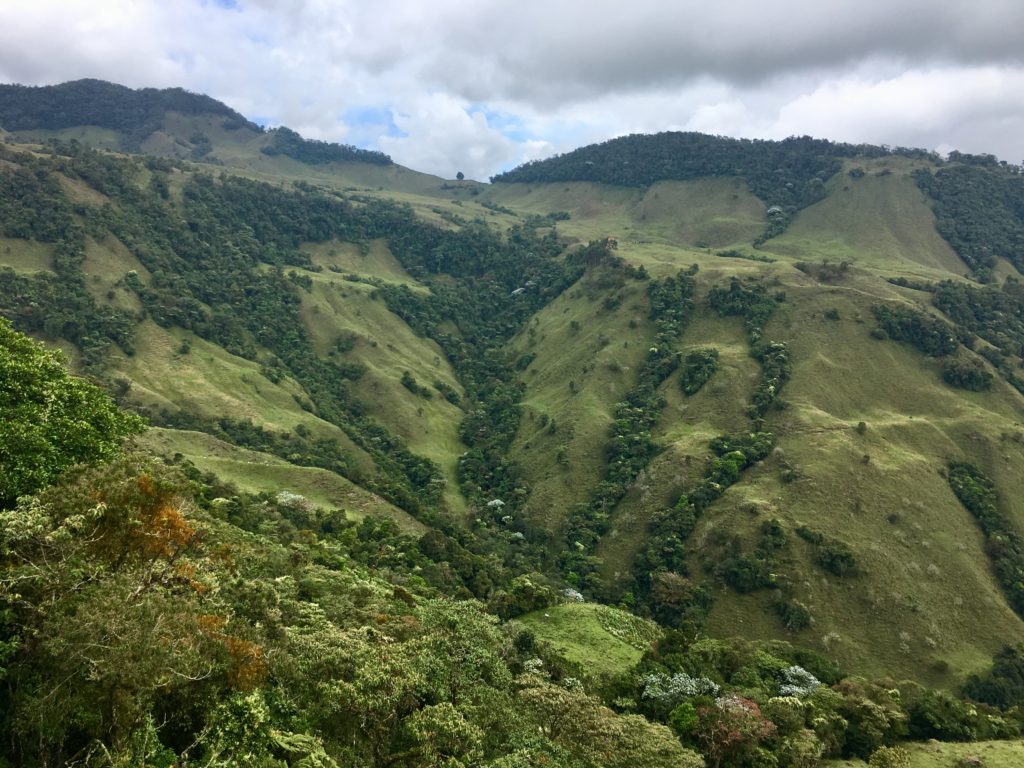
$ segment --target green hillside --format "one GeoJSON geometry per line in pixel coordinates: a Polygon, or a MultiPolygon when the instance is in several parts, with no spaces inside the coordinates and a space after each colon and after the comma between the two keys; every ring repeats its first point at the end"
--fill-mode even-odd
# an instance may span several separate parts
{"type": "MultiPolygon", "coordinates": [[[[994,657],[1024,640],[1024,286],[1021,282],[1024,178],[1016,168],[961,154],[946,161],[928,153],[800,139],[755,143],[687,133],[626,137],[513,170],[488,185],[444,180],[395,165],[385,156],[261,129],[213,101],[183,92],[130,91],[89,82],[57,91],[0,89],[0,126],[9,131],[0,151],[0,313],[17,329],[67,352],[71,366],[151,425],[133,449],[176,466],[212,536],[292,553],[289,568],[330,568],[336,553],[346,578],[383,595],[393,582],[416,597],[406,617],[379,595],[371,601],[402,643],[418,636],[431,599],[473,599],[505,625],[506,670],[575,681],[620,713],[668,724],[687,746],[712,754],[680,718],[708,704],[710,685],[763,707],[780,732],[759,742],[797,766],[792,740],[815,739],[822,757],[868,757],[874,747],[907,739],[972,740],[1020,735],[1015,655],[989,679],[994,657]],[[792,666],[831,686],[788,733],[780,703],[792,666]],[[814,725],[814,706],[841,713],[850,731],[830,738],[814,725]],[[680,674],[701,690],[666,704],[654,690],[680,674]],[[863,700],[890,720],[859,743],[863,700]],[[120,106],[100,120],[88,94],[120,106]],[[50,114],[64,91],[73,94],[62,118],[50,114]]],[[[911,766],[954,754],[925,744],[911,748],[911,766]]],[[[359,748],[398,755],[405,731],[392,742],[359,748]]],[[[351,633],[367,615],[329,630],[351,633]]]]}

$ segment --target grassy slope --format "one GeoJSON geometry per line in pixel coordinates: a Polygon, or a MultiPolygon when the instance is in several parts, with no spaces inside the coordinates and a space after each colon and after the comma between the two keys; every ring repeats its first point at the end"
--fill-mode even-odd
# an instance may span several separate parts
{"type": "Polygon", "coordinates": [[[182,454],[202,471],[211,472],[224,482],[232,483],[245,492],[275,494],[282,491],[298,493],[320,507],[344,509],[350,519],[358,520],[367,515],[390,518],[409,533],[421,533],[425,528],[409,515],[381,498],[328,471],[311,467],[299,467],[272,456],[240,448],[201,432],[151,428],[136,440],[141,447],[161,455],[182,454]]]}
{"type": "MultiPolygon", "coordinates": [[[[349,282],[330,270],[319,273],[308,273],[314,280],[313,292],[303,294],[301,314],[318,354],[327,356],[339,337],[350,334],[356,339],[354,348],[345,354],[345,359],[358,361],[366,367],[364,375],[351,386],[356,397],[367,405],[369,413],[400,435],[412,451],[432,459],[440,465],[448,482],[445,497],[452,511],[459,514],[465,510],[465,503],[457,488],[455,473],[458,458],[466,449],[456,434],[463,412],[437,392],[429,399],[412,394],[399,382],[403,373],[408,370],[421,385],[432,388],[433,381],[438,380],[462,391],[444,354],[434,342],[417,336],[378,299],[373,298],[373,285],[349,282]]],[[[363,269],[380,269],[374,273],[383,278],[412,282],[382,243],[374,243],[363,269]]],[[[339,265],[354,248],[350,245],[327,247],[338,254],[339,265]]]]}
{"type": "MultiPolygon", "coordinates": [[[[961,744],[930,741],[926,743],[918,743],[906,745],[910,757],[909,768],[954,768],[967,758],[981,758],[984,768],[1016,768],[1024,763],[1024,741],[996,741],[961,744]]],[[[860,760],[834,760],[823,763],[823,768],[864,768],[867,764],[860,760]]]]}
{"type": "Polygon", "coordinates": [[[766,249],[772,253],[807,260],[843,260],[893,276],[899,275],[948,278],[949,274],[962,275],[968,270],[958,256],[936,231],[926,195],[918,189],[910,174],[921,164],[898,157],[873,162],[852,164],[866,171],[862,178],[852,178],[846,173],[837,174],[829,183],[829,196],[801,213],[783,235],[767,244],[766,249]]]}
{"type": "MultiPolygon", "coordinates": [[[[1022,399],[1000,381],[990,393],[965,393],[943,385],[936,364],[903,345],[870,339],[871,306],[880,300],[924,302],[927,296],[886,284],[883,277],[899,274],[938,279],[960,274],[963,265],[934,231],[931,211],[909,176],[914,164],[893,160],[886,176],[870,165],[865,178],[836,177],[829,198],[799,214],[787,235],[766,244],[762,253],[779,261],[771,265],[716,257],[679,234],[680,248],[653,221],[651,238],[620,240],[619,255],[661,276],[696,261],[703,290],[733,274],[763,275],[789,296],[768,335],[790,342],[795,370],[784,394],[789,409],[769,415],[769,427],[779,435],[779,453],[733,488],[707,513],[693,539],[692,563],[736,535],[752,550],[761,522],[775,516],[783,522],[792,539],[779,570],[795,584],[797,597],[810,606],[816,622],[798,641],[829,651],[851,668],[864,673],[913,676],[948,685],[942,661],[959,674],[979,668],[1002,642],[1021,636],[1024,624],[1010,611],[992,577],[976,525],[949,490],[940,470],[951,455],[971,458],[997,479],[1012,517],[1024,524],[1019,472],[1024,452],[1003,434],[1018,431],[1022,399]],[[814,563],[814,552],[791,531],[802,523],[851,544],[863,574],[838,581],[814,563]],[[841,285],[823,285],[791,267],[793,261],[849,260],[854,265],[841,285]],[[780,480],[785,461],[796,467],[801,479],[789,485],[780,480]],[[838,309],[840,321],[825,320],[824,311],[838,309]],[[853,427],[867,421],[868,433],[860,437],[853,427]]],[[[625,576],[651,513],[675,497],[700,470],[711,435],[748,427],[742,410],[758,376],[739,320],[714,318],[704,306],[685,333],[679,347],[716,346],[722,351],[723,370],[693,399],[680,394],[676,375],[663,385],[668,404],[657,435],[666,447],[612,516],[613,529],[601,547],[608,577],[625,576]]],[[[527,404],[561,421],[576,422],[583,413],[592,424],[565,471],[553,461],[560,443],[526,419],[518,445],[529,443],[531,454],[520,459],[534,487],[531,503],[553,529],[604,469],[600,449],[615,400],[611,375],[598,367],[574,399],[566,385],[595,351],[563,330],[570,318],[586,318],[600,299],[571,291],[539,316],[537,358],[527,371],[527,404]],[[601,396],[577,403],[590,385],[601,396]]],[[[621,232],[638,206],[637,192],[590,185],[541,185],[495,193],[505,206],[525,199],[532,205],[581,212],[558,228],[583,239],[621,232]]],[[[774,637],[786,634],[765,607],[766,593],[748,597],[722,590],[708,625],[712,634],[774,637]]],[[[717,215],[708,201],[702,216],[736,221],[742,200],[708,192],[707,199],[724,206],[717,215]]],[[[645,322],[625,340],[641,350],[650,331],[645,322]]],[[[606,328],[616,348],[621,329],[584,325],[594,336],[606,328]]]]}
{"type": "Polygon", "coordinates": [[[567,603],[522,616],[518,620],[531,629],[539,641],[549,642],[557,652],[569,661],[580,664],[589,675],[613,674],[625,672],[639,661],[646,649],[657,639],[659,631],[656,625],[613,607],[587,603],[567,603]]]}
{"type": "MultiPolygon", "coordinates": [[[[940,472],[949,456],[966,456],[988,468],[983,454],[1000,444],[1018,468],[1024,454],[1016,443],[1003,445],[999,433],[1019,414],[1020,398],[1000,384],[993,393],[962,393],[941,383],[937,364],[902,346],[869,338],[869,323],[860,324],[852,318],[869,314],[868,300],[853,287],[848,291],[810,287],[789,295],[791,305],[771,330],[771,336],[789,339],[794,361],[793,377],[784,393],[789,409],[770,416],[770,426],[779,436],[780,453],[728,492],[703,520],[693,539],[696,551],[718,529],[753,534],[762,521],[775,516],[790,530],[802,523],[849,543],[864,573],[839,580],[812,564],[813,552],[793,535],[784,571],[796,584],[799,598],[810,606],[816,625],[801,636],[801,642],[818,645],[853,667],[871,672],[927,676],[946,683],[932,668],[940,659],[960,671],[982,667],[991,653],[1009,638],[1019,637],[1024,625],[1008,608],[992,578],[975,523],[952,494],[940,472]],[[783,459],[796,468],[800,479],[790,485],[780,481],[783,459]],[[821,312],[835,306],[844,320],[824,320],[821,312]],[[868,431],[861,437],[854,428],[863,419],[868,431]],[[760,514],[752,516],[745,503],[753,501],[760,514]]],[[[756,636],[778,635],[778,626],[749,609],[760,600],[725,593],[716,605],[709,627],[718,633],[739,629],[756,636]]],[[[1004,479],[1001,490],[1018,498],[1019,480],[1004,479]]]]}
{"type": "Polygon", "coordinates": [[[12,238],[0,238],[0,265],[11,268],[16,272],[27,274],[43,271],[52,271],[53,265],[52,259],[54,250],[51,244],[12,238]]]}
{"type": "Polygon", "coordinates": [[[568,509],[586,500],[604,472],[603,448],[607,438],[614,405],[633,384],[653,331],[647,316],[646,284],[612,273],[588,276],[540,312],[526,330],[512,342],[516,354],[536,353],[536,357],[520,378],[527,383],[523,421],[512,452],[533,486],[526,510],[533,522],[552,532],[557,539],[568,509]],[[616,310],[603,307],[603,299],[610,294],[605,279],[621,285],[615,292],[623,298],[616,310]],[[555,429],[542,422],[544,415],[555,422],[555,429]]]}

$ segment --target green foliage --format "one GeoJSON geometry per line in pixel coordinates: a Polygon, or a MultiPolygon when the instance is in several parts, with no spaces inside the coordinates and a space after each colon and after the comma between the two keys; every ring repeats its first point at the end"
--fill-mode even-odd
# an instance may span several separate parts
{"type": "Polygon", "coordinates": [[[505,455],[519,427],[522,386],[515,378],[516,362],[501,346],[514,335],[530,316],[576,280],[581,270],[552,259],[562,248],[552,235],[539,236],[532,227],[514,226],[504,240],[481,222],[472,222],[457,233],[420,225],[391,230],[391,249],[405,268],[431,286],[430,295],[419,294],[404,286],[382,285],[378,292],[390,309],[419,334],[433,339],[444,350],[466,392],[465,415],[458,434],[469,449],[459,460],[458,477],[464,495],[481,508],[494,499],[502,501],[502,514],[514,517],[514,531],[526,534],[525,524],[517,512],[527,492],[517,470],[505,455]]]}
{"type": "Polygon", "coordinates": [[[690,584],[678,574],[687,574],[686,542],[703,512],[731,486],[739,480],[742,471],[766,457],[774,445],[774,435],[759,432],[735,436],[721,436],[711,441],[710,447],[714,455],[708,460],[702,480],[678,498],[674,505],[659,512],[652,520],[648,545],[637,557],[635,568],[637,593],[648,605],[658,621],[674,627],[697,618],[709,605],[709,596],[707,592],[690,584]]]}
{"type": "Polygon", "coordinates": [[[910,757],[908,752],[902,747],[890,747],[882,746],[872,753],[868,762],[869,768],[909,768],[910,764],[910,757]]]}
{"type": "Polygon", "coordinates": [[[695,283],[691,274],[680,271],[676,276],[650,282],[647,290],[651,315],[656,327],[656,337],[645,358],[637,383],[616,406],[605,453],[608,465],[605,475],[589,502],[578,506],[570,516],[566,536],[567,546],[560,559],[561,568],[576,584],[592,590],[599,586],[593,579],[596,564],[590,556],[607,530],[611,513],[659,449],[650,434],[665,405],[665,399],[657,390],[679,365],[679,355],[671,348],[684,329],[692,311],[695,283]]]}
{"type": "Polygon", "coordinates": [[[889,338],[910,344],[923,353],[930,356],[947,356],[955,352],[958,347],[958,342],[952,328],[945,322],[932,316],[901,305],[875,305],[873,311],[880,327],[889,338]]]}
{"type": "Polygon", "coordinates": [[[220,117],[233,127],[245,127],[253,131],[260,131],[259,127],[222,103],[206,96],[189,92],[180,88],[160,89],[146,88],[134,90],[101,80],[84,79],[51,86],[0,85],[0,124],[8,131],[44,128],[54,130],[77,126],[97,126],[118,131],[126,135],[128,149],[138,149],[143,140],[160,127],[167,111],[188,115],[212,115],[220,117]]]}
{"type": "Polygon", "coordinates": [[[410,371],[404,371],[400,379],[401,384],[408,390],[414,394],[427,399],[431,399],[433,395],[432,391],[425,386],[419,384],[410,371]]]}
{"type": "MultiPolygon", "coordinates": [[[[413,514],[422,514],[439,503],[444,484],[440,471],[432,462],[412,454],[395,436],[365,415],[365,408],[351,397],[346,382],[361,375],[360,367],[337,357],[318,358],[299,315],[299,291],[310,286],[309,275],[287,276],[283,266],[313,266],[299,247],[303,242],[340,237],[361,241],[387,235],[397,238],[433,229],[417,222],[408,210],[386,203],[357,206],[303,184],[291,190],[233,177],[188,176],[179,205],[135,184],[139,163],[78,147],[57,145],[52,158],[33,162],[84,181],[115,200],[118,206],[80,206],[86,229],[99,239],[113,233],[141,261],[152,277],[147,282],[131,271],[122,284],[137,295],[148,315],[160,325],[183,327],[237,355],[253,360],[265,355],[264,368],[275,376],[284,370],[303,386],[316,415],[341,427],[351,439],[372,456],[377,467],[375,490],[413,514]]],[[[71,266],[57,265],[57,290],[35,289],[30,312],[25,313],[24,282],[15,284],[14,301],[23,325],[78,342],[87,356],[100,357],[111,339],[127,347],[131,320],[107,311],[95,311],[95,319],[79,324],[77,318],[91,314],[92,301],[66,301],[67,295],[87,297],[80,265],[85,253],[81,231],[70,242],[71,266]]],[[[170,165],[150,162],[150,173],[156,176],[170,172],[170,165]]],[[[0,282],[16,279],[9,272],[1,272],[0,282]]],[[[50,284],[36,278],[36,287],[50,284]]]]}
{"type": "Polygon", "coordinates": [[[1000,286],[975,286],[963,282],[943,281],[933,287],[933,304],[950,318],[957,326],[984,339],[1007,355],[1020,357],[1024,350],[1024,285],[1020,280],[1010,277],[1000,286]]]}
{"type": "Polygon", "coordinates": [[[997,257],[1006,258],[1019,269],[1024,269],[1024,177],[995,163],[978,164],[968,163],[951,165],[933,173],[927,170],[919,171],[917,178],[918,184],[933,200],[938,231],[983,282],[991,280],[997,257]]]}
{"type": "Polygon", "coordinates": [[[797,535],[814,546],[816,562],[832,574],[842,577],[856,573],[857,567],[855,555],[851,549],[846,543],[803,526],[796,528],[797,535]]]}
{"type": "Polygon", "coordinates": [[[690,351],[683,359],[680,380],[680,385],[684,393],[691,396],[695,394],[702,388],[718,369],[718,350],[711,348],[690,351]]]}
{"type": "Polygon", "coordinates": [[[1024,704],[1024,648],[1020,645],[1011,646],[1007,645],[994,655],[992,669],[981,675],[971,675],[963,686],[964,695],[973,700],[994,706],[1004,710],[1024,704]]]}
{"type": "Polygon", "coordinates": [[[785,628],[791,631],[798,632],[808,628],[813,624],[813,618],[807,606],[797,600],[786,599],[780,594],[771,601],[771,608],[779,618],[785,628]]]}
{"type": "MultiPolygon", "coordinates": [[[[933,304],[953,321],[962,337],[971,338],[976,334],[994,347],[976,350],[993,365],[1008,382],[1019,390],[1024,391],[1024,383],[1017,374],[1014,362],[1019,362],[1024,354],[1024,285],[1012,276],[1000,286],[972,286],[963,282],[944,281],[933,287],[933,304]]],[[[972,376],[965,380],[974,386],[980,385],[985,388],[985,376],[972,376]]]]}
{"type": "Polygon", "coordinates": [[[976,519],[986,539],[986,552],[992,561],[996,576],[1010,605],[1019,615],[1024,616],[1024,584],[1020,577],[1024,570],[1024,543],[1010,522],[999,509],[998,495],[992,482],[976,467],[966,462],[950,461],[948,468],[949,484],[959,500],[976,519]]]}
{"type": "Polygon", "coordinates": [[[709,306],[723,316],[740,316],[745,318],[745,326],[752,345],[759,343],[762,335],[764,326],[777,308],[777,300],[768,295],[767,287],[761,282],[745,285],[739,278],[730,278],[729,288],[717,287],[710,289],[707,299],[709,306]]]}
{"type": "Polygon", "coordinates": [[[794,264],[795,268],[814,278],[819,282],[826,283],[834,283],[839,282],[847,276],[850,264],[846,261],[842,261],[837,264],[824,260],[819,263],[815,264],[804,262],[798,262],[794,264]]]}
{"type": "Polygon", "coordinates": [[[142,430],[141,419],[120,412],[109,398],[91,382],[67,374],[57,354],[48,350],[12,329],[8,321],[0,317],[0,509],[9,507],[17,497],[37,491],[54,480],[63,471],[76,463],[107,460],[115,454],[126,436],[142,430]]]}
{"type": "Polygon", "coordinates": [[[131,354],[135,319],[123,312],[97,304],[87,289],[82,265],[85,257],[85,231],[74,221],[70,204],[59,184],[48,172],[47,162],[0,147],[0,158],[10,161],[0,169],[0,234],[11,237],[37,240],[54,244],[53,272],[41,272],[31,275],[21,275],[8,268],[0,268],[0,311],[12,318],[19,330],[42,335],[51,340],[66,338],[81,349],[85,366],[90,369],[101,369],[104,356],[114,343],[131,354]]]}
{"type": "Polygon", "coordinates": [[[992,374],[987,371],[982,363],[973,359],[958,358],[945,361],[942,367],[942,376],[944,381],[951,386],[971,391],[983,391],[991,388],[993,378],[992,374]]]}
{"type": "Polygon", "coordinates": [[[336,162],[361,162],[386,166],[392,164],[391,157],[379,151],[361,149],[353,146],[303,138],[298,133],[282,126],[270,132],[271,143],[260,150],[265,154],[271,156],[282,155],[287,156],[304,163],[314,165],[336,162]]]}

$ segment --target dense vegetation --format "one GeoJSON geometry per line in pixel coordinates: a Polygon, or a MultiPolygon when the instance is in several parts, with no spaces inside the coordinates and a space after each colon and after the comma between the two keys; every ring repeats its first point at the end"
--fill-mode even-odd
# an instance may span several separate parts
{"type": "Polygon", "coordinates": [[[937,229],[983,283],[991,280],[998,256],[1006,259],[1019,270],[1024,271],[1024,180],[1017,167],[998,164],[992,156],[957,155],[961,162],[934,172],[923,170],[918,174],[918,184],[934,201],[937,229]]]}
{"type": "Polygon", "coordinates": [[[510,533],[530,534],[519,512],[528,492],[515,466],[507,459],[507,450],[518,429],[523,386],[516,380],[516,362],[502,346],[522,327],[527,319],[576,280],[582,269],[553,259],[562,249],[553,230],[543,234],[531,226],[516,226],[503,238],[478,221],[456,233],[425,226],[390,234],[392,251],[406,269],[432,287],[428,296],[401,286],[380,286],[379,292],[391,310],[408,323],[413,330],[436,341],[445,352],[467,394],[466,413],[458,433],[469,449],[459,460],[458,474],[462,493],[486,516],[511,519],[510,533]]]}
{"type": "MultiPolygon", "coordinates": [[[[99,446],[33,496],[0,502],[0,749],[0,760],[20,765],[380,766],[404,768],[549,766],[553,768],[812,767],[828,756],[878,756],[907,737],[953,740],[1018,737],[1022,730],[1018,651],[1009,648],[998,654],[991,672],[967,683],[974,703],[914,685],[846,678],[830,660],[784,643],[725,642],[666,631],[635,668],[601,680],[566,662],[517,622],[503,624],[473,600],[453,600],[445,568],[425,557],[427,535],[419,545],[376,522],[349,523],[339,511],[318,509],[294,493],[249,497],[186,465],[165,465],[134,454],[111,459],[109,446],[99,446]]],[[[37,361],[51,371],[52,356],[8,329],[10,368],[0,369],[0,392],[22,380],[16,395],[32,401],[45,391],[73,404],[77,381],[59,373],[45,382],[18,378],[37,361]]],[[[741,463],[764,453],[765,436],[715,441],[718,481],[737,476],[741,463]]],[[[69,406],[82,418],[115,407],[97,394],[97,400],[69,406]]],[[[91,429],[86,418],[70,422],[63,437],[74,444],[91,429]]],[[[9,470],[21,488],[36,483],[17,466],[9,470]]],[[[512,586],[522,595],[544,587],[519,578],[512,586]]],[[[691,511],[705,505],[696,491],[686,501],[691,511]]]]}
{"type": "Polygon", "coordinates": [[[0,268],[0,312],[16,318],[20,328],[41,334],[50,339],[66,338],[81,350],[86,369],[98,368],[111,346],[117,345],[127,352],[131,351],[135,319],[111,307],[99,306],[87,289],[82,266],[85,256],[86,230],[74,220],[74,213],[58,182],[47,171],[47,164],[22,153],[14,153],[0,146],[0,157],[9,163],[0,174],[0,236],[29,239],[53,245],[52,274],[43,272],[28,276],[19,274],[7,267],[0,268]]]}
{"type": "Polygon", "coordinates": [[[280,127],[270,133],[271,143],[260,151],[270,156],[284,155],[308,164],[318,164],[355,161],[381,165],[391,165],[391,157],[381,152],[361,149],[353,146],[308,139],[304,139],[297,133],[285,127],[280,127]]]}
{"type": "Polygon", "coordinates": [[[13,330],[7,320],[0,316],[0,508],[10,506],[17,497],[35,492],[47,485],[66,468],[83,461],[101,459],[113,455],[124,437],[141,429],[141,420],[115,409],[99,388],[83,379],[68,376],[58,356],[13,330]]]}
{"type": "Polygon", "coordinates": [[[215,99],[178,88],[162,89],[146,88],[135,90],[101,80],[85,79],[51,86],[0,85],[0,127],[10,131],[41,129],[56,130],[76,126],[96,126],[124,133],[127,148],[137,148],[150,134],[159,129],[166,113],[175,112],[187,115],[210,115],[222,118],[226,127],[237,128],[245,127],[258,132],[260,128],[215,99]]]}
{"type": "Polygon", "coordinates": [[[986,552],[992,561],[994,571],[1011,607],[1020,615],[1024,617],[1024,583],[1020,577],[1024,572],[1024,542],[1012,524],[1000,510],[998,494],[993,483],[978,468],[967,462],[951,461],[948,467],[949,484],[959,500],[975,518],[986,539],[986,552]]]}
{"type": "Polygon", "coordinates": [[[680,386],[684,393],[691,396],[697,393],[710,379],[719,368],[718,351],[714,348],[693,350],[683,358],[680,379],[680,386]]]}
{"type": "MultiPolygon", "coordinates": [[[[667,260],[668,246],[617,250],[615,237],[572,247],[567,231],[588,238],[621,226],[620,211],[539,214],[519,209],[514,189],[474,221],[456,186],[431,194],[401,190],[437,227],[378,190],[352,195],[343,169],[320,169],[333,188],[294,182],[264,184],[163,159],[125,157],[54,141],[28,151],[9,141],[0,150],[0,244],[13,268],[0,268],[0,312],[14,327],[69,348],[73,363],[127,403],[151,402],[149,420],[341,475],[415,515],[376,519],[372,495],[351,492],[356,509],[318,508],[300,494],[348,485],[270,460],[280,486],[254,496],[175,457],[117,456],[118,442],[140,424],[0,321],[0,765],[199,765],[562,768],[698,765],[743,768],[813,768],[832,756],[870,758],[874,767],[896,765],[905,739],[1019,738],[1024,724],[1024,649],[1008,645],[959,691],[960,663],[1013,638],[1015,622],[1002,605],[969,606],[992,621],[965,640],[930,599],[956,596],[953,573],[997,581],[1020,616],[1023,564],[1012,471],[998,473],[1001,494],[979,468],[1019,456],[1019,430],[991,414],[1010,413],[1017,396],[1004,387],[962,398],[936,382],[910,420],[889,420],[914,393],[851,395],[848,361],[872,364],[859,310],[892,295],[870,264],[791,244],[802,277],[790,305],[781,289],[793,276],[781,259],[722,250],[706,276],[667,260]],[[152,360],[221,393],[204,366],[217,363],[220,348],[234,354],[227,379],[275,383],[267,422],[171,402],[107,368],[111,355],[125,375],[152,360]],[[655,331],[595,368],[582,344],[554,363],[543,342],[591,318],[655,331]],[[926,503],[943,511],[919,546],[958,562],[895,572],[866,542],[886,518],[900,547],[924,529],[903,513],[926,503]],[[906,682],[849,678],[830,659],[787,643],[710,639],[737,610],[763,610],[755,630],[837,654],[856,669],[943,682],[942,692],[906,682]],[[740,321],[760,377],[707,383],[719,364],[713,345],[730,350],[740,321]],[[829,341],[846,344],[841,355],[816,356],[800,320],[825,309],[829,341]],[[454,470],[463,500],[443,491],[441,470],[395,436],[415,409],[408,435],[454,470]],[[957,537],[957,498],[985,533],[982,563],[957,537]],[[567,454],[601,481],[564,504],[567,454]],[[925,468],[920,497],[900,501],[900,466],[925,468]],[[359,449],[345,449],[299,408],[339,426],[359,449]],[[590,626],[564,626],[565,617],[599,616],[601,634],[587,657],[590,626]],[[337,339],[323,338],[314,318],[329,299],[337,339]],[[958,460],[936,475],[946,460],[934,428],[957,440],[958,460]],[[581,419],[610,418],[610,426],[579,440],[581,419]],[[853,623],[870,615],[879,630],[859,637],[853,623]],[[780,399],[791,374],[801,378],[791,404],[780,399]],[[182,332],[134,331],[143,319],[182,332]],[[527,399],[541,426],[520,424],[527,399]],[[849,491],[834,507],[824,491],[849,491]]],[[[1002,285],[901,277],[889,282],[930,295],[935,310],[879,303],[873,335],[913,344],[956,388],[990,390],[995,371],[1023,392],[1024,292],[1012,277],[1002,285]]],[[[773,203],[765,236],[780,231],[842,157],[803,141],[722,143],[677,172],[697,174],[764,152],[753,173],[730,172],[796,203],[773,203]]],[[[167,445],[252,487],[268,487],[257,458],[190,432],[159,432],[136,444],[167,445]]],[[[359,158],[349,148],[306,142],[285,128],[255,143],[311,164],[359,158]]],[[[980,168],[952,191],[961,196],[990,177],[1012,189],[1014,169],[960,156],[939,168],[980,168]]],[[[196,157],[217,149],[199,132],[189,140],[196,157]]],[[[873,175],[904,174],[908,164],[888,161],[873,175]]]]}
{"type": "Polygon", "coordinates": [[[161,325],[184,327],[242,357],[258,360],[268,372],[283,371],[295,378],[309,394],[310,405],[321,417],[338,425],[374,458],[380,473],[365,484],[415,514],[437,505],[443,485],[437,467],[412,454],[379,424],[372,421],[349,393],[345,382],[361,375],[358,366],[316,356],[298,314],[303,282],[295,272],[285,274],[285,265],[312,266],[297,246],[306,241],[344,235],[358,240],[418,227],[410,213],[386,204],[359,207],[308,188],[290,191],[233,177],[190,176],[183,191],[181,207],[165,193],[170,164],[152,159],[145,169],[137,161],[117,158],[72,145],[56,145],[51,158],[36,160],[21,152],[7,155],[24,167],[1,172],[5,204],[13,209],[13,231],[56,241],[55,278],[44,273],[25,278],[5,270],[0,277],[12,289],[3,300],[19,327],[79,343],[88,361],[100,366],[103,352],[112,340],[129,352],[134,319],[110,309],[98,309],[85,287],[81,267],[86,233],[99,241],[113,235],[126,244],[152,276],[148,284],[132,271],[123,276],[123,285],[137,294],[148,316],[161,325]],[[60,187],[47,179],[53,170],[82,179],[117,203],[100,207],[78,205],[74,210],[85,221],[82,227],[71,220],[70,205],[60,187]],[[50,221],[59,230],[36,233],[22,222],[50,221]],[[144,188],[137,183],[146,171],[150,181],[144,188]],[[34,217],[27,204],[39,205],[34,217]]]}
{"type": "Polygon", "coordinates": [[[926,355],[938,357],[948,356],[957,350],[958,344],[954,331],[948,324],[933,316],[904,306],[892,305],[877,305],[873,309],[879,327],[883,333],[880,338],[888,338],[907,343],[926,355]]]}

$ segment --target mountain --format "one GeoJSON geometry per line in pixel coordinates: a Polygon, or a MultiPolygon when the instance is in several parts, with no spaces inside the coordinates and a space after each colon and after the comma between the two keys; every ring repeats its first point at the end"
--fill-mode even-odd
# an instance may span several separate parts
{"type": "Polygon", "coordinates": [[[161,89],[147,88],[133,90],[116,84],[94,79],[84,79],[52,86],[0,85],[0,126],[20,137],[79,139],[90,145],[135,152],[217,162],[218,158],[213,152],[213,143],[238,150],[243,148],[272,156],[286,156],[308,164],[357,161],[389,166],[390,158],[382,153],[343,145],[305,139],[284,126],[267,131],[215,99],[178,88],[161,89]]]}
{"type": "MultiPolygon", "coordinates": [[[[605,701],[635,698],[624,710],[669,722],[630,667],[644,657],[643,674],[703,675],[741,696],[759,688],[778,695],[790,665],[837,684],[843,673],[916,683],[904,693],[914,736],[946,738],[916,707],[941,706],[918,689],[970,690],[975,700],[1009,708],[1016,694],[992,694],[1012,673],[990,672],[993,655],[1023,637],[1024,426],[1024,177],[996,158],[839,144],[804,137],[769,143],[681,133],[625,137],[503,173],[487,185],[443,180],[400,167],[378,153],[305,140],[284,128],[267,133],[209,97],[80,81],[50,88],[0,88],[0,311],[17,329],[64,349],[73,367],[152,424],[135,445],[177,466],[194,483],[198,525],[247,554],[255,582],[308,578],[287,601],[290,619],[327,597],[335,549],[347,596],[367,585],[370,613],[395,614],[389,582],[426,599],[475,597],[503,621],[522,617],[546,663],[585,676],[590,657],[605,674],[635,676],[606,684],[605,701]]],[[[330,632],[354,632],[368,614],[331,620],[330,632]]],[[[448,621],[417,602],[416,627],[448,621]]],[[[851,735],[833,754],[870,755],[851,735]]],[[[906,724],[893,714],[884,741],[903,737],[906,724]]],[[[286,630],[258,641],[284,654],[286,630]]],[[[974,738],[1006,736],[970,722],[974,738]]],[[[222,580],[213,552],[200,566],[222,580]]]]}

